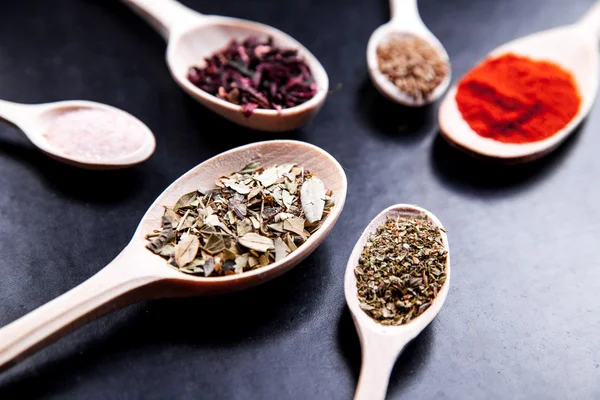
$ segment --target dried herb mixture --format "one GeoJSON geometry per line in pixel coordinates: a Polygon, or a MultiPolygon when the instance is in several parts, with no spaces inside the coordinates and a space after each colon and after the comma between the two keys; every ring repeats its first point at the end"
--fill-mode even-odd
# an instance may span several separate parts
{"type": "Polygon", "coordinates": [[[256,161],[246,165],[242,170],[216,179],[216,188],[205,192],[195,191],[183,195],[173,207],[166,207],[162,220],[162,228],[147,237],[150,241],[147,245],[148,249],[168,260],[169,264],[185,273],[204,276],[220,276],[240,273],[269,265],[284,258],[299,247],[317,230],[334,205],[330,191],[326,192],[324,185],[319,178],[295,164],[286,164],[265,168],[256,161]]]}
{"type": "Polygon", "coordinates": [[[357,293],[361,309],[377,322],[386,325],[399,325],[409,322],[423,313],[432,303],[446,280],[445,268],[448,255],[443,243],[440,229],[423,214],[416,217],[388,218],[385,224],[377,228],[365,245],[355,271],[357,286],[357,293]]]}

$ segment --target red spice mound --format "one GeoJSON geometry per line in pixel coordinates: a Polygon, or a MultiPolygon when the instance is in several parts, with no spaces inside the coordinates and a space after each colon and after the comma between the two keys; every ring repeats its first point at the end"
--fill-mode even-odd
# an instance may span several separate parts
{"type": "Polygon", "coordinates": [[[455,100],[463,117],[474,131],[484,137],[507,143],[522,143],[539,141],[548,138],[567,125],[578,112],[581,102],[581,98],[572,75],[555,64],[543,61],[537,61],[512,54],[508,54],[484,61],[468,73],[459,83],[455,100]]]}

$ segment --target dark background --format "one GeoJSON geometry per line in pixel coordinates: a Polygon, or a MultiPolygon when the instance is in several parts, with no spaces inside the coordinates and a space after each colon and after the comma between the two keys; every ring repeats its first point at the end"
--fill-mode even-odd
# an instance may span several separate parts
{"type": "MultiPolygon", "coordinates": [[[[227,123],[196,104],[172,81],[164,61],[165,45],[162,39],[120,2],[105,0],[3,0],[0,15],[0,98],[27,103],[72,99],[87,99],[111,104],[134,114],[150,126],[157,138],[157,153],[143,165],[117,172],[90,172],[64,166],[44,156],[8,124],[0,127],[0,326],[10,322],[84,281],[108,263],[127,243],[148,206],[171,181],[205,159],[237,145],[274,138],[293,138],[319,145],[336,157],[346,170],[349,182],[347,204],[339,222],[321,247],[293,271],[256,289],[221,297],[161,300],[134,305],[89,324],[0,375],[0,399],[56,398],[93,399],[349,399],[353,395],[360,364],[360,348],[343,296],[343,274],[348,256],[363,227],[383,208],[398,202],[416,203],[434,212],[448,228],[452,259],[451,289],[443,311],[400,357],[390,381],[389,398],[440,399],[600,399],[600,191],[597,180],[600,170],[600,104],[596,104],[581,129],[552,155],[530,165],[506,167],[475,161],[451,149],[440,139],[435,119],[438,105],[420,110],[407,110],[382,100],[366,77],[365,50],[370,33],[389,18],[386,0],[289,1],[263,0],[184,0],[185,4],[204,13],[230,15],[270,24],[294,36],[318,57],[328,72],[332,88],[341,83],[341,90],[329,96],[321,112],[308,127],[284,135],[251,132],[227,123]]],[[[445,45],[452,60],[454,82],[490,49],[519,36],[576,21],[593,2],[589,0],[421,0],[422,18],[445,45]]]]}

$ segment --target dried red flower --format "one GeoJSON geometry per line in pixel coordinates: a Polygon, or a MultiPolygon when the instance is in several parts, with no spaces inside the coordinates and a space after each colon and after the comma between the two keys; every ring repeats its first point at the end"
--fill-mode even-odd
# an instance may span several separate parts
{"type": "Polygon", "coordinates": [[[203,68],[191,67],[188,73],[188,78],[191,83],[203,90],[217,97],[242,106],[242,111],[246,116],[250,116],[256,108],[281,110],[299,105],[313,98],[317,91],[310,69],[296,49],[284,49],[273,45],[273,39],[270,37],[261,43],[256,36],[250,36],[241,43],[235,40],[231,41],[228,46],[205,59],[207,65],[203,68]]]}

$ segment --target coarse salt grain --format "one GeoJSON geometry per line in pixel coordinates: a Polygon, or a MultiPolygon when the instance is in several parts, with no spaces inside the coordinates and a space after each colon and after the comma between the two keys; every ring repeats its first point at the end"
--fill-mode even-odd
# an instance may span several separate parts
{"type": "Polygon", "coordinates": [[[144,142],[144,136],[146,128],[142,123],[124,113],[93,109],[79,109],[67,112],[57,117],[51,122],[43,136],[52,147],[67,155],[89,161],[109,161],[118,159],[131,154],[140,149],[144,142]]]}

